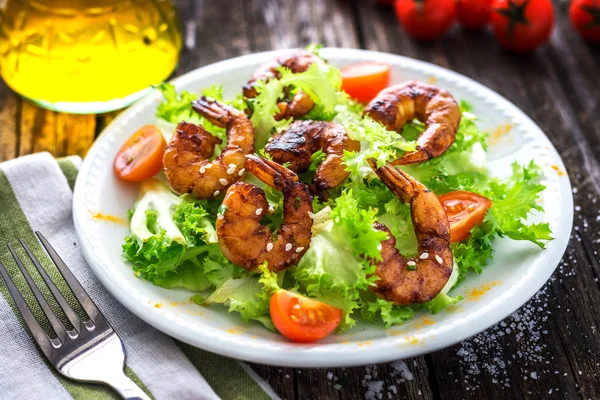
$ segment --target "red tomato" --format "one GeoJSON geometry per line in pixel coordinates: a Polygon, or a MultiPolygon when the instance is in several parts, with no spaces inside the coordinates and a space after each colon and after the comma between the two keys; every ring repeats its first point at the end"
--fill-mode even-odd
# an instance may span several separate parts
{"type": "Polygon", "coordinates": [[[391,68],[389,64],[376,62],[365,62],[351,65],[341,68],[342,82],[342,89],[353,98],[363,103],[367,103],[371,100],[383,89],[388,86],[390,79],[390,72],[391,68]]]}
{"type": "Polygon", "coordinates": [[[525,52],[533,50],[548,40],[554,24],[554,12],[551,0],[493,0],[491,22],[497,38],[501,45],[507,49],[519,52],[525,52]]]}
{"type": "Polygon", "coordinates": [[[451,233],[451,242],[460,242],[468,237],[472,228],[477,225],[481,224],[487,211],[492,205],[491,200],[475,193],[463,191],[455,191],[439,196],[439,200],[446,212],[449,221],[451,233]]]}
{"type": "Polygon", "coordinates": [[[585,39],[592,42],[600,43],[600,0],[572,0],[569,11],[570,21],[579,34],[585,39]]]}
{"type": "Polygon", "coordinates": [[[284,290],[279,290],[271,297],[270,304],[270,314],[275,326],[280,333],[292,340],[298,342],[311,342],[322,338],[330,334],[339,325],[342,315],[342,310],[319,301],[315,300],[284,290]]]}
{"type": "Polygon", "coordinates": [[[121,179],[128,181],[141,181],[150,178],[161,170],[163,164],[162,161],[166,146],[166,142],[160,130],[155,125],[147,125],[136,132],[123,144],[114,160],[113,169],[116,176],[121,179]]]}
{"type": "Polygon", "coordinates": [[[433,40],[445,34],[450,28],[454,20],[456,12],[455,0],[396,0],[395,6],[396,14],[404,29],[408,34],[418,39],[427,40],[433,40]]]}
{"type": "Polygon", "coordinates": [[[457,16],[459,21],[465,28],[472,29],[482,29],[487,25],[491,17],[491,6],[492,0],[457,0],[457,16]]]}

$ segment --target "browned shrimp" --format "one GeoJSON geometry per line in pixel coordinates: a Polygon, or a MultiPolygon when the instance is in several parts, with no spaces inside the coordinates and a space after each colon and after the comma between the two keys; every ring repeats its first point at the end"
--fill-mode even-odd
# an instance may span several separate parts
{"type": "Polygon", "coordinates": [[[450,230],[447,216],[436,195],[412,177],[388,163],[385,167],[377,168],[374,160],[368,160],[377,174],[390,190],[404,202],[410,204],[412,220],[418,243],[419,256],[411,259],[404,257],[395,247],[396,240],[385,225],[379,223],[375,224],[375,229],[387,232],[389,238],[382,242],[382,260],[378,262],[375,274],[380,278],[371,289],[375,293],[385,299],[397,305],[405,305],[415,303],[424,303],[434,298],[444,287],[452,273],[453,265],[453,258],[450,243],[450,230]]]}
{"type": "Polygon", "coordinates": [[[322,191],[339,185],[345,180],[349,173],[345,169],[342,159],[344,151],[351,151],[355,152],[360,150],[360,142],[350,139],[344,127],[337,123],[321,121],[294,121],[284,133],[272,136],[265,149],[275,162],[280,164],[289,163],[288,168],[295,172],[305,172],[311,164],[311,155],[320,149],[324,152],[326,156],[319,166],[313,180],[313,184],[317,191],[322,191]]]}
{"type": "Polygon", "coordinates": [[[447,91],[435,86],[416,81],[409,81],[404,83],[389,87],[381,91],[368,105],[365,110],[365,114],[384,124],[388,130],[400,131],[404,124],[416,118],[426,124],[426,129],[418,138],[416,151],[405,154],[399,159],[394,161],[393,165],[404,165],[422,162],[442,155],[454,142],[461,118],[461,112],[453,96],[447,91]]]}
{"type": "MultiPolygon", "coordinates": [[[[288,68],[294,73],[304,72],[314,63],[324,62],[317,55],[305,50],[300,50],[292,54],[279,57],[263,64],[257,68],[246,85],[244,85],[243,90],[244,97],[248,99],[256,97],[257,93],[255,89],[256,82],[260,80],[266,80],[274,78],[279,78],[280,74],[277,69],[282,66],[288,68]]],[[[278,104],[280,111],[275,117],[276,120],[291,118],[298,118],[307,114],[313,108],[314,103],[311,97],[306,93],[299,91],[290,102],[282,101],[278,104]]]]}
{"type": "Polygon", "coordinates": [[[194,109],[214,124],[226,128],[228,141],[221,154],[214,161],[209,160],[214,152],[215,145],[220,144],[221,140],[213,136],[201,126],[183,122],[178,125],[175,133],[166,149],[163,161],[166,177],[172,189],[179,194],[190,193],[199,198],[205,199],[215,197],[225,190],[232,184],[240,180],[244,173],[245,155],[254,153],[254,131],[251,123],[244,113],[222,103],[203,97],[193,103],[194,109]]]}
{"type": "Polygon", "coordinates": [[[266,261],[269,269],[276,272],[297,263],[308,248],[311,239],[312,217],[312,197],[306,184],[299,182],[296,174],[274,162],[254,156],[247,156],[246,169],[267,184],[283,192],[283,222],[274,239],[270,229],[261,223],[261,219],[268,212],[269,206],[263,190],[256,186],[245,182],[238,182],[229,188],[222,204],[221,213],[217,218],[216,229],[220,247],[224,255],[233,263],[253,272],[266,261]]]}

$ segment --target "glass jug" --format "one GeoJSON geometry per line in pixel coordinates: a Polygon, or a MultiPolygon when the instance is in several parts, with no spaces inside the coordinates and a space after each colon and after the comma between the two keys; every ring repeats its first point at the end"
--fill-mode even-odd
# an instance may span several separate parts
{"type": "Polygon", "coordinates": [[[127,106],[145,94],[152,84],[158,84],[169,76],[176,67],[181,46],[181,36],[174,8],[170,0],[0,0],[0,73],[8,85],[20,95],[45,108],[57,111],[76,113],[96,113],[110,111],[127,106]]]}

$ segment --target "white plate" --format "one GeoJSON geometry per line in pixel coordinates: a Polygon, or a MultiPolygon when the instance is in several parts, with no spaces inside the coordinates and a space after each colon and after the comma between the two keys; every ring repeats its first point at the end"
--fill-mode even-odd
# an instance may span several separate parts
{"type": "MultiPolygon", "coordinates": [[[[471,102],[480,119],[479,128],[492,132],[499,127],[511,126],[510,131],[496,140],[488,150],[491,170],[506,174],[513,159],[525,164],[533,158],[545,172],[543,202],[546,212],[534,218],[548,222],[557,237],[542,251],[532,244],[505,240],[496,240],[494,259],[481,275],[470,275],[454,294],[463,294],[466,298],[455,309],[434,315],[420,315],[408,324],[386,330],[381,326],[363,323],[346,334],[333,335],[315,344],[303,345],[291,343],[281,336],[268,331],[257,324],[243,324],[239,318],[219,306],[204,308],[188,303],[190,293],[182,290],[165,290],[135,277],[130,266],[124,263],[121,256],[121,245],[128,232],[127,226],[92,218],[89,213],[99,212],[124,218],[134,203],[137,187],[114,179],[111,163],[120,145],[139,127],[155,122],[155,109],[162,96],[155,91],[124,112],[109,125],[90,150],[79,173],[74,196],[74,217],[76,229],[87,261],[106,288],[127,308],[156,328],[180,340],[219,354],[265,364],[302,367],[346,366],[389,361],[434,351],[452,345],[493,325],[520,307],[540,289],[557,266],[567,246],[572,225],[573,207],[570,183],[558,153],[538,126],[514,105],[496,93],[469,78],[431,64],[390,54],[349,49],[323,49],[321,54],[337,67],[363,61],[383,61],[392,64],[392,82],[397,83],[411,78],[431,82],[447,89],[457,98],[471,102]]],[[[276,56],[277,51],[239,57],[204,67],[173,80],[177,88],[196,92],[215,83],[224,84],[226,99],[235,96],[252,71],[261,63],[276,56]]]]}

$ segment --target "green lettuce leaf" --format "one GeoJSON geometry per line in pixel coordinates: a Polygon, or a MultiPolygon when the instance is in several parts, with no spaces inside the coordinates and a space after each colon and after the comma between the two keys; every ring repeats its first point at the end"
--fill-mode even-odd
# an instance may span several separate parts
{"type": "Polygon", "coordinates": [[[279,111],[277,104],[285,95],[286,88],[293,87],[292,94],[301,89],[312,98],[319,113],[329,116],[318,119],[329,119],[333,118],[338,101],[345,98],[341,89],[341,75],[338,69],[328,64],[316,63],[310,66],[307,71],[299,73],[292,73],[289,69],[282,67],[278,70],[281,75],[279,79],[271,79],[267,81],[258,81],[255,88],[258,94],[256,98],[250,100],[253,111],[251,120],[255,128],[257,148],[263,148],[269,136],[275,131],[287,127],[291,121],[287,120],[276,121],[274,117],[279,111]]]}

